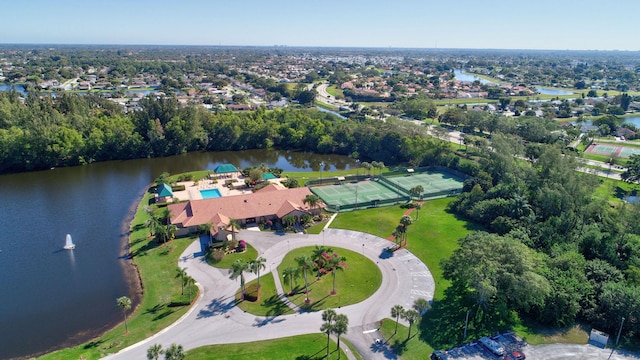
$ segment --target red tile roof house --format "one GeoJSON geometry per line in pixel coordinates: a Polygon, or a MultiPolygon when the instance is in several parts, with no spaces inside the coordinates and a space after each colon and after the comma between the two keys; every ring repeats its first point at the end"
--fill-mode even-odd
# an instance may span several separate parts
{"type": "Polygon", "coordinates": [[[313,195],[311,191],[306,187],[288,189],[280,185],[272,184],[253,193],[249,194],[190,201],[167,205],[170,212],[170,223],[176,225],[178,230],[175,234],[181,236],[198,231],[198,226],[209,223],[213,224],[210,231],[213,239],[224,240],[231,231],[230,223],[231,219],[236,219],[240,224],[259,223],[269,220],[281,219],[289,214],[299,219],[302,214],[317,214],[325,205],[320,202],[316,208],[311,208],[302,202],[307,195],[313,195]]]}

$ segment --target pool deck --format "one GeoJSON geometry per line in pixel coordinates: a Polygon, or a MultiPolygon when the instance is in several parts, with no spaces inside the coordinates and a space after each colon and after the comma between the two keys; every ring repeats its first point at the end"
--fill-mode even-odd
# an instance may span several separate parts
{"type": "MultiPolygon", "coordinates": [[[[246,187],[245,183],[245,179],[242,175],[236,178],[231,178],[234,189],[229,189],[225,184],[225,179],[220,180],[202,179],[197,182],[191,181],[179,182],[176,184],[185,186],[185,190],[173,192],[173,197],[182,200],[199,200],[203,199],[200,190],[217,189],[220,191],[221,196],[231,196],[252,193],[252,190],[246,187]]],[[[285,179],[277,178],[275,179],[267,180],[270,182],[279,182],[285,179]]]]}

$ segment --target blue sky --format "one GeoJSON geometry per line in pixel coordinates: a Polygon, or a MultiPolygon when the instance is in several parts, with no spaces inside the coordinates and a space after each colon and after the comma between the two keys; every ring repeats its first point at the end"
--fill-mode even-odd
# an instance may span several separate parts
{"type": "Polygon", "coordinates": [[[111,44],[253,45],[390,47],[443,48],[475,48],[593,50],[640,50],[640,20],[640,0],[394,0],[328,0],[320,1],[298,0],[208,0],[204,1],[188,0],[24,0],[20,1],[3,1],[0,25],[0,43],[111,44]]]}

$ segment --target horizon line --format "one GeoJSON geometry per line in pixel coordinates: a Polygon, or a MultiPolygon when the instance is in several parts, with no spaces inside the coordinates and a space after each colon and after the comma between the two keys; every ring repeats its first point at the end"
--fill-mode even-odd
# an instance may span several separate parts
{"type": "Polygon", "coordinates": [[[472,50],[495,51],[535,51],[574,52],[640,52],[640,49],[636,50],[624,49],[556,49],[512,48],[463,48],[431,47],[373,46],[366,46],[310,45],[288,45],[284,44],[262,45],[233,45],[229,44],[225,45],[219,44],[155,44],[151,43],[145,44],[141,43],[137,44],[97,43],[42,43],[16,42],[18,43],[0,43],[0,46],[94,46],[98,47],[102,46],[109,47],[193,47],[210,48],[214,47],[221,48],[277,48],[281,49],[286,48],[297,49],[295,48],[339,49],[364,49],[387,50],[430,50],[434,51],[451,50],[472,50]]]}

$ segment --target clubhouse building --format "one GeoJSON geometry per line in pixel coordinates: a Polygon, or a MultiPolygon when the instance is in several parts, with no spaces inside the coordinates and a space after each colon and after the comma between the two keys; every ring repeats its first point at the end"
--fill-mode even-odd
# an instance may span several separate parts
{"type": "Polygon", "coordinates": [[[302,202],[306,196],[314,194],[306,187],[294,188],[289,189],[279,184],[271,184],[255,192],[247,194],[189,201],[167,205],[170,212],[170,223],[175,225],[178,229],[175,235],[185,235],[199,231],[200,225],[211,224],[210,232],[213,239],[223,240],[232,232],[231,220],[235,219],[240,225],[253,224],[259,224],[269,220],[273,221],[281,219],[286,216],[294,216],[298,222],[303,214],[316,215],[325,205],[320,202],[314,209],[302,202]]]}

